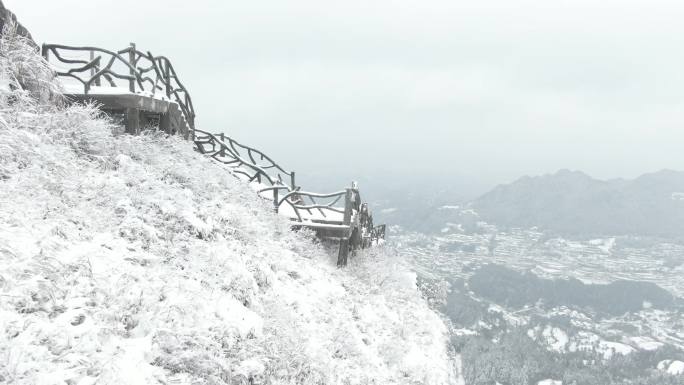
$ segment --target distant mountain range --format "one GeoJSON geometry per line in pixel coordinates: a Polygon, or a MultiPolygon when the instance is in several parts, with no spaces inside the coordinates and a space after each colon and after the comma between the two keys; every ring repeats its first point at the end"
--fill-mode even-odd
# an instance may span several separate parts
{"type": "Polygon", "coordinates": [[[684,239],[684,172],[667,170],[646,174],[632,180],[617,179],[609,180],[598,180],[578,171],[561,170],[554,174],[533,177],[525,176],[510,184],[498,186],[472,202],[472,206],[483,220],[501,227],[539,228],[565,235],[578,236],[588,236],[637,235],[684,239]]]}

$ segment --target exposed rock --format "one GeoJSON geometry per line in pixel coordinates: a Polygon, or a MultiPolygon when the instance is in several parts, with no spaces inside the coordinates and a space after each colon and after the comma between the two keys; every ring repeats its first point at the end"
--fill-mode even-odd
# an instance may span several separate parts
{"type": "Polygon", "coordinates": [[[1,0],[0,1],[0,31],[2,31],[9,20],[11,20],[15,22],[17,26],[17,34],[26,37],[36,46],[37,46],[30,33],[23,25],[18,22],[16,15],[11,12],[10,10],[6,9],[4,5],[1,0]]]}

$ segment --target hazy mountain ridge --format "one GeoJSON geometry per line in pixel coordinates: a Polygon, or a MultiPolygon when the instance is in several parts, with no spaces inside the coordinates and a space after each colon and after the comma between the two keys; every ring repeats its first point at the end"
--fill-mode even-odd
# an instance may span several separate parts
{"type": "Polygon", "coordinates": [[[471,203],[473,207],[484,221],[503,227],[537,228],[572,236],[595,236],[630,235],[653,236],[679,239],[684,231],[684,201],[679,198],[684,190],[684,172],[665,170],[643,175],[633,180],[616,179],[610,180],[598,180],[578,171],[561,170],[554,174],[533,177],[525,176],[510,184],[498,186],[471,203]]]}

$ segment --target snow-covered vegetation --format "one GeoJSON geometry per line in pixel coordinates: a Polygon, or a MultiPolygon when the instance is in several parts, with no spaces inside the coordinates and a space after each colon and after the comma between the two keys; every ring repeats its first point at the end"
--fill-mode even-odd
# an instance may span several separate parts
{"type": "Polygon", "coordinates": [[[139,136],[125,135],[93,106],[65,106],[59,103],[58,89],[46,65],[28,43],[11,33],[5,33],[0,46],[0,383],[25,384],[260,384],[375,384],[410,383],[442,384],[456,381],[454,360],[449,353],[447,331],[440,317],[430,309],[416,287],[416,277],[390,249],[377,248],[355,256],[347,268],[337,269],[332,250],[318,243],[310,233],[291,231],[286,220],[275,215],[268,205],[216,163],[194,152],[190,142],[153,133],[139,136]]]}

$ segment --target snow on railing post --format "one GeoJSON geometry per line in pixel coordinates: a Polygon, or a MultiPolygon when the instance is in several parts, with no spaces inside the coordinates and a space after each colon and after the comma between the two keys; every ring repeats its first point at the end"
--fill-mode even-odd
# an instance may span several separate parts
{"type": "Polygon", "coordinates": [[[353,205],[352,207],[353,201],[353,190],[352,188],[348,188],[346,189],[345,200],[345,208],[343,220],[344,225],[349,225],[351,224],[353,205]]]}
{"type": "MultiPolygon", "coordinates": [[[[46,61],[54,60],[56,64],[70,68],[55,72],[57,77],[78,77],[84,84],[84,94],[88,95],[92,86],[101,86],[102,77],[111,84],[112,88],[118,88],[114,83],[114,78],[128,80],[130,93],[144,91],[146,81],[152,82],[151,90],[154,96],[157,90],[165,91],[169,102],[174,101],[178,104],[185,122],[177,132],[183,135],[184,139],[195,138],[195,113],[190,96],[186,89],[178,79],[168,58],[164,57],[154,57],[148,50],[146,55],[139,51],[134,43],[130,43],[129,47],[114,52],[104,49],[92,47],[74,47],[52,44],[42,44],[41,53],[46,61]],[[89,62],[86,58],[72,59],[61,56],[63,51],[84,53],[92,58],[89,62]],[[138,66],[138,62],[150,60],[153,67],[138,66]],[[155,81],[143,75],[154,69],[155,81]],[[118,71],[122,63],[128,70],[118,71]],[[163,86],[159,84],[159,80],[163,82],[163,86]]],[[[116,109],[120,108],[117,104],[116,109]]]]}
{"type": "Polygon", "coordinates": [[[221,157],[225,157],[225,147],[223,144],[225,140],[225,136],[223,132],[219,134],[221,142],[220,145],[220,151],[219,156],[221,157]]]}
{"type": "MultiPolygon", "coordinates": [[[[91,79],[95,77],[95,76],[99,70],[99,66],[93,66],[90,71],[91,75],[91,79]]],[[[92,63],[95,59],[95,54],[94,50],[90,50],[89,53],[90,62],[92,63]]],[[[101,86],[101,83],[99,75],[94,82],[96,87],[97,86],[101,86]]],[[[98,58],[98,65],[99,63],[99,56],[98,58]]]]}
{"type": "Polygon", "coordinates": [[[278,199],[279,201],[278,192],[279,190],[276,188],[273,189],[273,194],[274,210],[277,214],[279,210],[279,208],[278,199]]]}
{"type": "Polygon", "coordinates": [[[378,226],[378,234],[377,243],[379,243],[379,240],[382,239],[384,240],[386,235],[386,225],[384,224],[378,226]]]}
{"type": "Polygon", "coordinates": [[[164,60],[164,70],[166,94],[169,99],[171,98],[171,93],[170,72],[170,64],[168,60],[164,60]]]}
{"type": "MultiPolygon", "coordinates": [[[[91,63],[94,59],[94,52],[93,50],[89,50],[89,57],[91,63]]],[[[90,74],[91,78],[94,77],[95,73],[95,69],[96,68],[92,67],[90,69],[90,74]]]]}
{"type": "Polygon", "coordinates": [[[134,94],[135,91],[135,86],[136,70],[135,72],[136,64],[136,47],[135,43],[130,43],[129,54],[129,61],[130,67],[129,71],[132,78],[129,81],[129,91],[134,94]]]}
{"type": "Polygon", "coordinates": [[[359,189],[358,182],[354,181],[352,181],[352,185],[351,189],[353,190],[352,203],[352,209],[358,211],[360,208],[361,199],[359,189]]]}
{"type": "Polygon", "coordinates": [[[353,188],[347,188],[345,195],[345,209],[343,219],[343,225],[348,227],[345,232],[341,241],[340,240],[340,245],[338,257],[338,266],[345,266],[347,262],[349,247],[349,240],[352,231],[351,226],[352,212],[353,188]]]}

